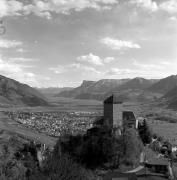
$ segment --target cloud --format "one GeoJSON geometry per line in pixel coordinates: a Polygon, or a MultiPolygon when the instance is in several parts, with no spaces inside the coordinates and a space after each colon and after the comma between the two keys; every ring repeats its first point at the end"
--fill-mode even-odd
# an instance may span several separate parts
{"type": "Polygon", "coordinates": [[[139,7],[144,7],[142,8],[150,10],[152,11],[156,11],[160,10],[165,11],[169,13],[177,13],[177,1],[175,0],[169,0],[159,1],[157,4],[157,1],[151,0],[131,0],[129,1],[133,4],[135,4],[139,7]]]}
{"type": "Polygon", "coordinates": [[[138,73],[139,71],[138,70],[126,69],[112,68],[106,72],[106,75],[110,76],[121,75],[125,75],[134,73],[138,73]]]}
{"type": "Polygon", "coordinates": [[[156,2],[152,0],[132,0],[130,1],[132,4],[136,4],[138,7],[142,7],[149,10],[153,11],[157,11],[159,8],[156,2]]]}
{"type": "Polygon", "coordinates": [[[85,55],[77,57],[77,61],[82,62],[87,62],[92,65],[102,66],[106,63],[109,63],[115,60],[115,58],[113,57],[109,57],[103,58],[103,59],[98,56],[91,53],[87,54],[89,55],[85,55]]]}
{"type": "Polygon", "coordinates": [[[10,73],[18,73],[22,71],[21,67],[17,65],[8,63],[4,60],[3,61],[2,57],[0,57],[0,70],[1,72],[10,73]]]}
{"type": "Polygon", "coordinates": [[[18,48],[20,49],[15,50],[20,53],[24,53],[28,51],[23,49],[24,48],[18,48]]]}
{"type": "Polygon", "coordinates": [[[51,67],[48,69],[52,71],[56,74],[60,74],[66,72],[66,68],[63,66],[59,65],[56,67],[51,67]]]}
{"type": "Polygon", "coordinates": [[[100,66],[104,65],[103,62],[103,61],[100,57],[95,55],[91,53],[90,53],[87,55],[79,56],[77,59],[77,61],[83,62],[87,62],[93,65],[97,65],[100,66]]]}
{"type": "MultiPolygon", "coordinates": [[[[42,17],[49,19],[51,19],[53,13],[62,14],[70,14],[74,11],[78,11],[76,12],[82,11],[89,8],[91,9],[95,9],[96,11],[109,10],[117,4],[121,5],[120,4],[118,0],[76,0],[63,0],[34,0],[30,1],[10,0],[0,0],[0,17],[9,16],[23,16],[33,14],[37,16],[42,17]]],[[[157,4],[157,1],[151,0],[128,0],[131,4],[135,4],[138,8],[142,8],[153,11],[163,10],[168,12],[171,13],[176,13],[177,11],[177,4],[176,0],[169,0],[159,1],[157,4]]]]}
{"type": "Polygon", "coordinates": [[[177,1],[175,0],[170,0],[166,1],[162,3],[159,5],[160,9],[161,9],[170,13],[177,13],[177,1]]]}
{"type": "Polygon", "coordinates": [[[39,61],[37,59],[27,58],[17,57],[15,58],[9,58],[9,61],[14,63],[19,62],[28,62],[39,61]]]}
{"type": "Polygon", "coordinates": [[[16,16],[20,15],[20,11],[22,11],[23,7],[23,3],[15,0],[0,0],[0,17],[7,16],[16,16]]]}
{"type": "Polygon", "coordinates": [[[4,59],[1,55],[0,57],[0,71],[2,75],[12,78],[23,83],[29,84],[32,85],[37,85],[38,83],[36,75],[34,73],[26,71],[25,69],[24,71],[24,66],[17,64],[7,61],[7,59],[4,59]]]}
{"type": "Polygon", "coordinates": [[[101,72],[97,70],[93,67],[83,65],[79,63],[74,63],[68,66],[72,69],[75,68],[75,70],[83,71],[84,73],[88,73],[88,72],[96,74],[101,74],[101,72]]]}
{"type": "Polygon", "coordinates": [[[104,60],[105,63],[109,63],[115,60],[115,58],[113,57],[106,57],[104,60]]]}
{"type": "Polygon", "coordinates": [[[137,75],[139,76],[142,75],[140,76],[151,78],[160,78],[168,76],[171,74],[176,74],[176,70],[177,66],[176,59],[166,60],[162,59],[150,60],[145,61],[148,63],[143,63],[138,61],[134,59],[133,60],[133,66],[135,66],[136,70],[138,70],[141,72],[137,75]],[[154,62],[154,63],[147,62],[149,61],[154,62]]]}
{"type": "Polygon", "coordinates": [[[61,74],[67,72],[76,71],[83,72],[87,72],[87,73],[89,72],[97,74],[99,74],[101,73],[94,68],[89,66],[88,66],[78,63],[72,63],[74,64],[65,65],[63,66],[59,65],[56,67],[50,67],[49,70],[54,72],[56,74],[61,74]]]}
{"type": "Polygon", "coordinates": [[[172,63],[167,61],[163,61],[159,63],[162,65],[169,66],[174,64],[172,63]]]}
{"type": "Polygon", "coordinates": [[[177,17],[173,16],[169,18],[171,21],[177,21],[177,17]]]}
{"type": "Polygon", "coordinates": [[[164,64],[158,64],[160,63],[154,64],[152,64],[148,63],[150,64],[140,63],[136,60],[133,60],[133,65],[139,68],[146,70],[150,70],[154,69],[157,70],[161,70],[165,68],[164,64]]]}
{"type": "Polygon", "coordinates": [[[109,48],[115,50],[128,49],[132,48],[136,49],[140,49],[141,48],[139,44],[136,44],[130,41],[124,41],[116,39],[110,38],[111,37],[106,37],[102,39],[101,38],[100,42],[105,45],[109,48]]]}
{"type": "Polygon", "coordinates": [[[77,2],[74,0],[47,0],[49,1],[43,0],[37,0],[29,1],[28,3],[21,1],[21,2],[17,0],[1,0],[0,3],[0,17],[7,16],[11,16],[28,15],[32,13],[36,15],[41,17],[45,17],[49,19],[51,18],[51,12],[58,13],[66,14],[70,14],[72,10],[79,11],[81,11],[87,8],[91,8],[97,10],[101,10],[110,9],[112,5],[116,4],[119,2],[116,0],[77,0],[77,2]]]}
{"type": "Polygon", "coordinates": [[[19,41],[14,40],[10,40],[0,39],[0,48],[13,48],[23,45],[23,43],[19,41]]]}

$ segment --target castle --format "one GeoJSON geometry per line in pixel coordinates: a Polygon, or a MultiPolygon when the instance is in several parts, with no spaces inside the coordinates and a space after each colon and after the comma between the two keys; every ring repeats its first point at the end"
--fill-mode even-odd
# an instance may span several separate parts
{"type": "Polygon", "coordinates": [[[121,135],[124,129],[127,128],[137,128],[138,124],[138,122],[133,112],[128,110],[124,107],[123,102],[119,101],[119,98],[115,95],[113,95],[104,100],[104,120],[103,124],[115,130],[116,134],[117,134],[121,135]]]}

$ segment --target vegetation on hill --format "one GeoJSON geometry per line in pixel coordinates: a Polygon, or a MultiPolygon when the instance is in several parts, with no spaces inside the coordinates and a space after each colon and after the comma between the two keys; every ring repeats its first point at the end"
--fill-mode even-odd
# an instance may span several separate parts
{"type": "Polygon", "coordinates": [[[64,91],[60,93],[57,95],[55,96],[66,97],[79,97],[81,96],[84,100],[84,95],[85,93],[87,97],[89,93],[90,95],[90,98],[92,98],[91,96],[97,94],[103,94],[111,90],[112,89],[117,87],[127,82],[130,79],[101,79],[103,80],[95,81],[86,81],[84,80],[82,84],[78,87],[73,89],[74,90],[68,91],[64,91]]]}
{"type": "Polygon", "coordinates": [[[170,103],[168,107],[173,109],[177,110],[177,100],[174,100],[174,101],[170,103]]]}
{"type": "Polygon", "coordinates": [[[132,129],[126,129],[123,136],[123,145],[124,149],[122,159],[123,157],[123,162],[127,165],[129,165],[133,167],[133,166],[137,166],[139,163],[139,161],[140,155],[143,150],[143,145],[141,140],[138,134],[138,133],[135,129],[131,128],[132,129]]]}
{"type": "Polygon", "coordinates": [[[173,76],[169,76],[160,80],[160,81],[151,86],[148,90],[154,92],[156,92],[164,94],[171,90],[176,86],[177,86],[177,75],[171,75],[173,76]]]}
{"type": "Polygon", "coordinates": [[[67,180],[95,180],[94,170],[101,168],[108,169],[116,169],[133,168],[139,164],[139,158],[141,153],[143,149],[143,144],[148,143],[150,139],[150,132],[147,125],[145,121],[141,126],[139,133],[133,128],[125,129],[123,135],[116,137],[110,128],[104,126],[99,124],[93,128],[88,130],[86,134],[82,135],[73,136],[69,135],[65,135],[59,138],[55,146],[53,152],[44,154],[46,158],[43,162],[42,167],[40,166],[36,157],[37,153],[37,149],[35,144],[22,141],[15,137],[9,139],[11,139],[7,144],[2,146],[3,157],[1,156],[0,170],[0,179],[5,180],[18,180],[34,180],[38,179],[45,180],[67,180]],[[18,145],[18,148],[13,148],[18,145]]]}
{"type": "Polygon", "coordinates": [[[35,175],[35,177],[43,177],[44,180],[85,180],[94,180],[95,178],[92,172],[88,170],[87,170],[77,163],[73,161],[73,159],[69,156],[65,154],[61,154],[58,148],[60,148],[56,145],[54,150],[53,152],[48,158],[44,164],[44,167],[43,167],[41,172],[35,175]]]}
{"type": "Polygon", "coordinates": [[[140,137],[144,145],[149,144],[151,141],[152,137],[152,133],[149,126],[148,125],[146,121],[147,120],[143,120],[142,124],[139,123],[138,125],[138,129],[140,137]]]}
{"type": "Polygon", "coordinates": [[[177,98],[177,86],[175,86],[175,87],[166,93],[163,97],[164,98],[168,99],[169,100],[173,100],[177,98]]]}
{"type": "Polygon", "coordinates": [[[102,100],[109,96],[113,93],[117,93],[123,100],[132,99],[139,99],[139,97],[145,99],[153,99],[156,94],[155,95],[151,92],[147,91],[148,92],[144,93],[146,89],[153,85],[153,84],[157,82],[157,80],[140,78],[136,78],[132,79],[103,79],[95,82],[93,81],[83,81],[83,82],[80,86],[69,91],[63,91],[55,96],[66,97],[70,97],[78,99],[93,99],[102,100]]]}
{"type": "Polygon", "coordinates": [[[133,79],[132,79],[118,87],[117,89],[115,88],[116,89],[112,89],[112,91],[120,90],[135,89],[145,89],[149,88],[153,83],[154,85],[154,80],[150,80],[138,77],[133,79]]]}
{"type": "Polygon", "coordinates": [[[33,146],[26,141],[26,140],[15,135],[15,136],[8,138],[8,140],[1,140],[0,145],[0,152],[1,150],[0,159],[0,179],[3,180],[25,180],[29,179],[32,175],[39,171],[38,164],[36,157],[36,151],[35,146],[33,146]]]}
{"type": "Polygon", "coordinates": [[[1,140],[0,145],[0,179],[3,180],[59,180],[57,179],[64,180],[93,180],[94,176],[92,172],[85,169],[80,165],[72,160],[68,155],[64,154],[61,155],[58,147],[56,143],[56,145],[53,152],[49,153],[49,151],[45,151],[45,156],[46,158],[41,168],[37,159],[37,154],[38,144],[35,144],[31,141],[22,138],[16,135],[12,136],[6,140],[1,140]]]}
{"type": "Polygon", "coordinates": [[[14,80],[0,75],[0,97],[1,103],[8,104],[20,105],[37,106],[44,106],[48,105],[47,99],[40,93],[35,89],[25,84],[20,83],[14,80]]]}
{"type": "Polygon", "coordinates": [[[71,136],[67,137],[67,141],[58,141],[58,147],[62,146],[61,147],[61,152],[66,152],[77,162],[88,168],[93,169],[100,167],[104,167],[106,166],[110,168],[116,168],[123,164],[129,166],[133,166],[137,165],[139,161],[139,157],[143,147],[142,143],[135,129],[127,129],[124,134],[124,135],[116,138],[111,132],[109,128],[104,127],[100,128],[101,127],[96,127],[89,130],[86,136],[71,136]]]}

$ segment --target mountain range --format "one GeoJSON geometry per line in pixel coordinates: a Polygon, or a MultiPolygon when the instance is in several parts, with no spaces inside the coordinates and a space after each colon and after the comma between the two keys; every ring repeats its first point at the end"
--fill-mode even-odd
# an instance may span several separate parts
{"type": "Polygon", "coordinates": [[[48,100],[45,96],[59,97],[63,97],[79,99],[94,99],[103,101],[105,98],[114,93],[116,93],[121,101],[148,101],[160,99],[165,99],[165,101],[169,106],[171,108],[177,108],[177,75],[173,75],[162,79],[147,79],[139,77],[131,79],[104,79],[97,81],[88,81],[84,80],[81,85],[75,88],[52,88],[54,87],[48,88],[33,88],[27,85],[6,77],[0,75],[0,104],[5,104],[35,106],[44,106],[49,105],[48,100]]]}
{"type": "Polygon", "coordinates": [[[130,96],[136,96],[142,94],[144,90],[148,88],[158,81],[159,80],[151,79],[149,80],[142,78],[137,77],[139,78],[129,79],[104,79],[97,81],[86,81],[84,80],[82,84],[80,86],[69,91],[64,91],[58,94],[56,94],[56,96],[65,97],[70,97],[78,99],[95,99],[102,100],[106,97],[113,93],[116,93],[120,95],[121,99],[131,99],[130,96]]]}
{"type": "Polygon", "coordinates": [[[5,104],[18,105],[37,106],[44,106],[49,105],[47,100],[45,96],[35,89],[25,84],[23,84],[19,82],[1,75],[0,76],[0,104],[5,104]]]}
{"type": "MultiPolygon", "coordinates": [[[[177,86],[177,75],[173,75],[162,79],[147,79],[139,77],[131,79],[104,79],[97,81],[88,81],[84,80],[80,86],[71,90],[63,91],[55,95],[55,96],[60,97],[69,97],[79,99],[93,99],[102,100],[108,96],[113,93],[115,93],[119,96],[120,100],[127,101],[131,100],[142,101],[151,100],[159,98],[163,96],[169,100],[170,98],[174,100],[174,97],[175,93],[177,98],[177,93],[176,89],[172,90],[177,86]],[[170,93],[172,97],[168,97],[170,93]]],[[[167,102],[171,103],[171,100],[167,102]]]]}

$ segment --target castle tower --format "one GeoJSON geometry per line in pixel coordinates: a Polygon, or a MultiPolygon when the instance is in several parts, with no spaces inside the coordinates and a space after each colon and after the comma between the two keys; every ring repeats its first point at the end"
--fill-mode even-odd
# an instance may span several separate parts
{"type": "Polygon", "coordinates": [[[113,95],[109,97],[104,101],[104,124],[112,128],[115,128],[122,127],[122,118],[123,120],[122,113],[123,109],[122,102],[118,101],[118,98],[114,95],[113,95]]]}

